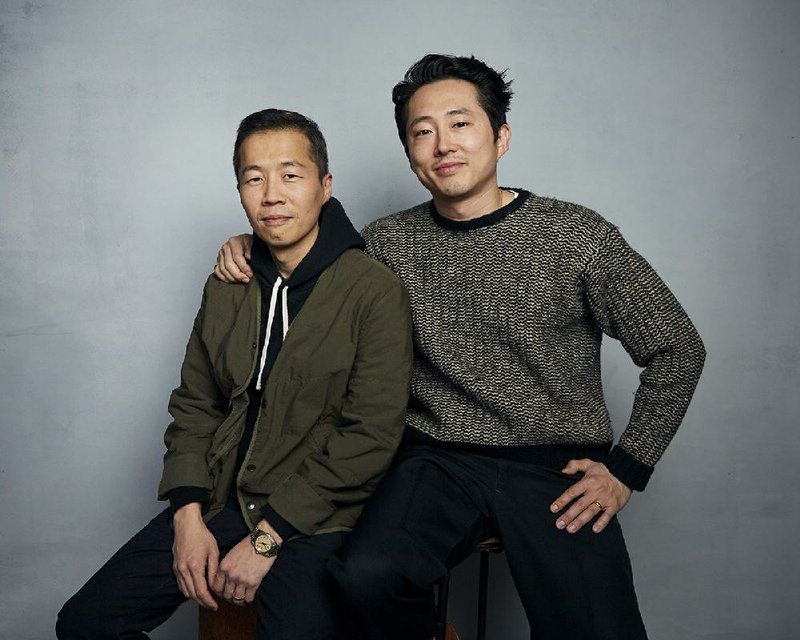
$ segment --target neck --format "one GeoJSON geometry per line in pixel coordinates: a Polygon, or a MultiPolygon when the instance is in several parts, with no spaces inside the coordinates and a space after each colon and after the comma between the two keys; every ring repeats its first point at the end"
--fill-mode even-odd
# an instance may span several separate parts
{"type": "Polygon", "coordinates": [[[318,235],[318,225],[309,235],[304,238],[302,244],[288,247],[278,247],[268,246],[274,263],[280,275],[284,280],[288,279],[299,264],[312,248],[318,235]]]}
{"type": "Polygon", "coordinates": [[[433,198],[437,212],[443,217],[457,221],[463,221],[473,219],[493,212],[508,204],[513,198],[512,194],[499,188],[496,183],[479,193],[456,199],[452,199],[437,197],[433,198]]]}

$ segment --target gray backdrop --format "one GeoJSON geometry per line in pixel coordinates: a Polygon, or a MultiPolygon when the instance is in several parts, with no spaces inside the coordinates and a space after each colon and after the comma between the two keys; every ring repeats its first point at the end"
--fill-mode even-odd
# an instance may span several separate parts
{"type": "MultiPolygon", "coordinates": [[[[694,403],[645,493],[635,495],[623,515],[643,615],[653,639],[796,639],[800,588],[798,478],[800,231],[796,210],[800,195],[800,3],[793,1],[478,1],[330,2],[2,2],[0,9],[0,302],[0,542],[0,639],[49,638],[59,606],[121,543],[162,507],[155,500],[168,395],[174,386],[192,318],[220,242],[247,227],[236,196],[229,156],[240,117],[268,105],[300,110],[317,120],[329,139],[335,190],[358,225],[414,203],[426,195],[410,172],[394,130],[389,92],[409,64],[428,51],[477,54],[515,78],[511,150],[501,163],[501,183],[587,204],[618,224],[631,244],[651,261],[681,300],[704,337],[710,355],[694,403]]],[[[503,559],[493,560],[489,618],[490,638],[526,639],[527,626],[503,559]]],[[[624,425],[638,374],[617,343],[604,347],[606,393],[617,427],[624,425]]],[[[475,559],[456,571],[451,613],[465,640],[474,636],[475,559]]],[[[187,606],[153,638],[196,638],[194,607],[187,606]]]]}

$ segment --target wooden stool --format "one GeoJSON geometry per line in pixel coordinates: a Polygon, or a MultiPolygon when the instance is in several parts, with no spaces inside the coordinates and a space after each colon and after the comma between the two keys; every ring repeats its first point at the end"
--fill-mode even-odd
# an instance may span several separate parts
{"type": "MultiPolygon", "coordinates": [[[[257,621],[256,609],[253,604],[238,606],[221,599],[216,599],[219,606],[217,611],[199,607],[199,640],[255,640],[257,621]]],[[[347,640],[344,632],[340,632],[338,640],[347,640]]],[[[447,636],[447,640],[458,640],[458,636],[447,636]]]]}
{"type": "MultiPolygon", "coordinates": [[[[199,640],[256,640],[256,611],[254,605],[237,606],[221,599],[217,600],[219,607],[217,611],[199,607],[199,640]]],[[[489,553],[502,553],[503,547],[499,538],[494,537],[485,540],[477,545],[475,551],[480,553],[477,640],[485,640],[486,628],[486,615],[488,595],[488,573],[489,553]]],[[[459,636],[452,625],[446,622],[449,591],[450,575],[449,570],[438,584],[437,609],[438,620],[435,640],[459,640],[459,636]]]]}
{"type": "Polygon", "coordinates": [[[217,599],[219,607],[216,611],[199,606],[199,640],[256,640],[256,610],[254,605],[238,606],[221,599],[217,599]]]}
{"type": "MultiPolygon", "coordinates": [[[[478,604],[477,640],[485,640],[486,630],[486,616],[488,593],[488,570],[489,554],[503,552],[502,542],[496,536],[480,542],[476,547],[475,551],[480,553],[479,585],[478,604]]],[[[457,640],[458,636],[452,626],[446,623],[449,590],[450,574],[449,570],[438,585],[438,595],[437,602],[438,616],[436,640],[457,640]]]]}

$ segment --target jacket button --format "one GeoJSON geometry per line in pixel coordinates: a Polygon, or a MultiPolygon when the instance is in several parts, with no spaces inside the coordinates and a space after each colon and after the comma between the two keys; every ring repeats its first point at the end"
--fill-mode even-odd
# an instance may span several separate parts
{"type": "Polygon", "coordinates": [[[254,510],[256,506],[254,503],[251,502],[246,505],[248,510],[252,511],[253,510],[254,510]]]}
{"type": "Polygon", "coordinates": [[[255,341],[252,345],[253,350],[254,349],[257,349],[257,345],[258,346],[256,342],[255,341]]]}
{"type": "Polygon", "coordinates": [[[246,468],[246,470],[250,472],[254,472],[256,470],[256,466],[253,464],[248,464],[246,468]]]}

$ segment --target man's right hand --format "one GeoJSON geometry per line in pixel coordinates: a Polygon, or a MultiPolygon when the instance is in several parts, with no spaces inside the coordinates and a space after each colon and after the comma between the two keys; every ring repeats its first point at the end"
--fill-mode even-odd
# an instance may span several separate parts
{"type": "Polygon", "coordinates": [[[226,243],[222,246],[218,254],[217,263],[214,268],[214,273],[217,278],[228,283],[247,283],[253,277],[253,272],[247,261],[251,256],[252,237],[249,233],[230,237],[226,243]]]}
{"type": "Polygon", "coordinates": [[[176,511],[173,517],[174,538],[173,549],[173,568],[181,593],[204,607],[217,610],[218,606],[211,594],[208,587],[216,577],[219,560],[219,552],[217,542],[202,520],[200,503],[189,503],[176,511]]]}

